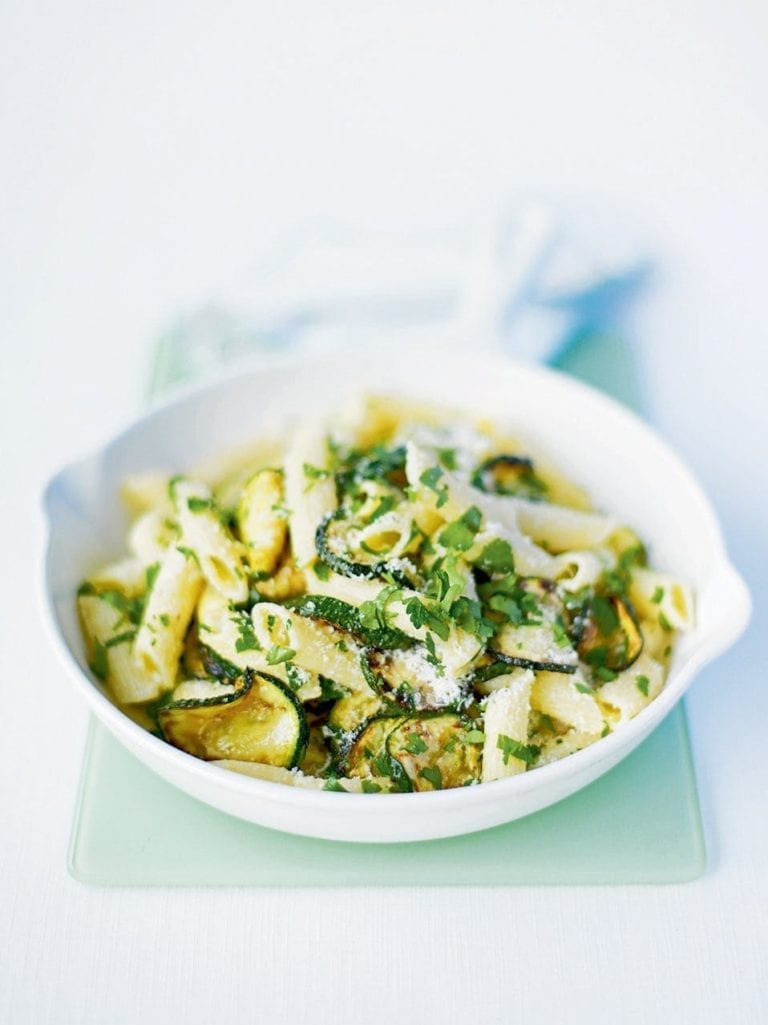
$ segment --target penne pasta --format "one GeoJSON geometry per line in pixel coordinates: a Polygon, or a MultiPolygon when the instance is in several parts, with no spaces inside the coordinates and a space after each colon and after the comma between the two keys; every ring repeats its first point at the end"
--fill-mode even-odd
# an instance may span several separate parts
{"type": "Polygon", "coordinates": [[[244,563],[244,552],[223,524],[209,488],[203,483],[178,478],[171,484],[171,491],[180,529],[180,543],[183,548],[192,553],[206,581],[226,598],[237,603],[244,602],[248,597],[248,581],[244,563]]]}
{"type": "Polygon", "coordinates": [[[133,519],[126,539],[129,555],[94,572],[77,594],[88,665],[129,715],[187,753],[244,776],[306,789],[369,793],[416,792],[507,780],[582,750],[636,717],[662,692],[677,635],[694,623],[694,597],[685,582],[650,565],[640,537],[614,516],[593,510],[583,489],[504,429],[419,403],[368,395],[326,423],[313,418],[292,426],[288,447],[269,439],[207,462],[191,478],[144,472],[127,480],[122,493],[133,519]]]}
{"type": "Polygon", "coordinates": [[[153,688],[155,698],[175,685],[186,633],[202,587],[202,578],[195,560],[172,547],[158,564],[145,600],[143,615],[134,640],[134,657],[139,671],[146,680],[148,688],[153,688]]]}

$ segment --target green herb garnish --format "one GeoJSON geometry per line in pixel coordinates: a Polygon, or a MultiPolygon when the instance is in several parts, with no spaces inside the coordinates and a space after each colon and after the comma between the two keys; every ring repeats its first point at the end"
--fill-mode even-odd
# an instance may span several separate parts
{"type": "Polygon", "coordinates": [[[437,497],[436,505],[439,510],[448,501],[448,489],[446,484],[439,485],[440,480],[444,474],[443,469],[439,466],[434,466],[424,471],[421,475],[419,479],[421,483],[435,493],[437,497]]]}
{"type": "Polygon", "coordinates": [[[95,639],[93,657],[89,665],[95,676],[103,682],[107,681],[108,671],[108,660],[107,647],[99,641],[95,639]]]}
{"type": "Polygon", "coordinates": [[[424,767],[419,772],[419,776],[427,780],[435,790],[442,789],[443,783],[441,770],[436,766],[432,767],[424,767]]]}
{"type": "Polygon", "coordinates": [[[509,542],[502,539],[494,539],[484,547],[475,562],[477,568],[492,576],[514,573],[514,556],[509,542]]]}
{"type": "Polygon", "coordinates": [[[408,752],[415,755],[422,754],[428,750],[428,746],[423,739],[418,733],[413,732],[408,734],[408,737],[405,746],[408,752]]]}
{"type": "Polygon", "coordinates": [[[471,546],[482,522],[482,514],[476,506],[472,506],[457,519],[444,528],[439,536],[440,543],[446,548],[458,551],[467,551],[471,546]]]}
{"type": "Polygon", "coordinates": [[[502,751],[504,764],[507,765],[510,757],[514,757],[520,759],[527,765],[531,765],[539,755],[541,748],[534,745],[527,745],[501,733],[497,739],[497,747],[502,751]]]}
{"type": "Polygon", "coordinates": [[[295,650],[288,647],[277,645],[273,645],[266,654],[266,660],[269,665],[277,665],[288,661],[294,658],[296,654],[295,650]]]}

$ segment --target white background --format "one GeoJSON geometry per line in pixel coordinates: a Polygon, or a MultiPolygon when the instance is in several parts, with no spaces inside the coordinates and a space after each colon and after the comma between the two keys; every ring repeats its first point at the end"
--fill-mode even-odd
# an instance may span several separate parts
{"type": "Polygon", "coordinates": [[[611,3],[353,2],[213,3],[5,3],[0,14],[0,351],[3,531],[0,693],[0,1022],[296,1022],[509,1021],[750,1023],[768,1020],[768,834],[766,800],[764,615],[767,406],[765,245],[768,238],[768,15],[761,0],[611,3]],[[393,229],[435,239],[468,222],[490,202],[523,191],[575,202],[595,198],[607,217],[652,230],[660,270],[634,327],[655,420],[694,465],[723,516],[730,547],[753,587],[757,608],[752,635],[697,680],[688,703],[711,863],[705,878],[692,884],[656,888],[417,891],[97,891],[70,880],[64,862],[86,722],[47,646],[37,607],[38,495],[50,471],[109,435],[138,410],[149,341],[170,312],[213,295],[247,267],[318,222],[343,219],[363,236],[393,229]]]}

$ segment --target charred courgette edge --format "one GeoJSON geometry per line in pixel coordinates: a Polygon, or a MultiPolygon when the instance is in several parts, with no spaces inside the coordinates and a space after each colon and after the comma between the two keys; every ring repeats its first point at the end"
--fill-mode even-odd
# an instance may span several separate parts
{"type": "MultiPolygon", "coordinates": [[[[599,595],[610,603],[617,618],[617,624],[613,632],[622,634],[626,643],[626,658],[610,657],[610,651],[601,665],[614,672],[621,672],[629,668],[640,656],[644,647],[644,638],[635,613],[629,600],[615,595],[599,595]]],[[[578,656],[589,663],[589,655],[592,651],[608,647],[605,642],[611,635],[601,634],[591,612],[594,597],[586,603],[582,613],[575,618],[573,632],[578,656]]]]}
{"type": "Polygon", "coordinates": [[[399,649],[413,646],[417,642],[400,630],[392,627],[369,629],[362,625],[358,608],[340,599],[330,596],[307,594],[288,601],[285,605],[301,615],[320,620],[345,631],[367,646],[384,649],[399,649]]]}
{"type": "Polygon", "coordinates": [[[361,563],[346,559],[330,549],[327,534],[331,522],[345,518],[343,510],[337,510],[327,514],[322,520],[315,531],[315,544],[319,558],[335,572],[343,576],[353,578],[372,579],[383,578],[385,575],[401,587],[410,587],[411,583],[402,571],[396,568],[391,568],[389,563],[385,559],[372,563],[361,563]]]}
{"type": "MultiPolygon", "coordinates": [[[[517,656],[509,655],[488,647],[487,652],[489,656],[493,658],[495,663],[502,662],[509,666],[537,671],[546,671],[559,673],[574,674],[579,665],[570,665],[549,661],[539,661],[517,656]]],[[[502,673],[495,672],[488,676],[479,677],[481,679],[489,679],[502,673]]]]}
{"type": "MultiPolygon", "coordinates": [[[[293,756],[290,763],[284,767],[289,769],[297,767],[303,757],[309,738],[309,729],[304,709],[293,692],[280,680],[272,675],[263,671],[247,668],[239,673],[243,681],[242,686],[236,688],[232,693],[212,696],[204,699],[189,698],[166,702],[160,707],[159,712],[180,711],[228,705],[245,697],[253,687],[255,677],[260,677],[276,688],[292,707],[296,715],[297,734],[293,756]]],[[[165,740],[174,746],[173,741],[167,736],[162,724],[162,717],[158,716],[158,724],[165,740]]]]}

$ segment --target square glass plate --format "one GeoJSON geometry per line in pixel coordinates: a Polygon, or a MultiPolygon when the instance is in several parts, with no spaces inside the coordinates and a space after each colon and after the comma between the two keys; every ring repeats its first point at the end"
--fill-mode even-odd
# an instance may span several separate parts
{"type": "MultiPolygon", "coordinates": [[[[696,783],[692,764],[684,709],[681,704],[637,750],[610,772],[566,800],[526,818],[469,836],[403,845],[359,845],[310,839],[283,834],[230,817],[185,795],[141,765],[94,721],[89,732],[68,865],[75,879],[95,885],[377,886],[528,885],[532,884],[583,885],[682,882],[702,875],[706,862],[696,783]]],[[[641,405],[637,375],[626,347],[613,338],[593,337],[576,340],[557,361],[558,367],[604,389],[634,409],[641,405]]],[[[177,334],[161,342],[152,378],[154,392],[184,377],[184,338],[177,334]]]]}

